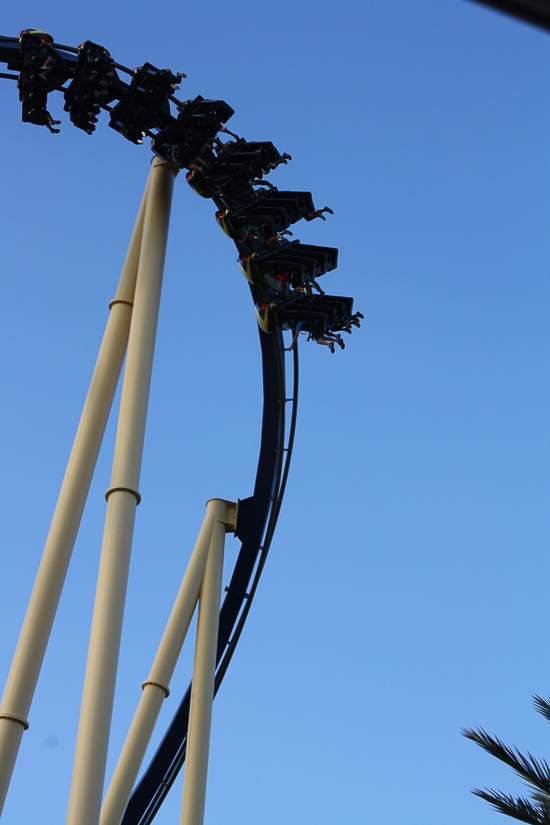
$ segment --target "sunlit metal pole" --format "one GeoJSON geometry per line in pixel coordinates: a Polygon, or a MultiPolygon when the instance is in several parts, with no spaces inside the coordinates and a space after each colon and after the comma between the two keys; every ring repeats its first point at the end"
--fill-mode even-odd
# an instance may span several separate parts
{"type": "Polygon", "coordinates": [[[153,162],[146,207],[133,311],[123,383],[110,489],[106,493],[107,509],[83,693],[67,819],[68,825],[98,825],[101,806],[128,573],[136,507],[140,499],[138,489],[154,348],[173,185],[177,167],[154,158],[153,162]]]}
{"type": "Polygon", "coordinates": [[[28,726],[27,719],[79,526],[124,358],[130,324],[148,188],[147,183],[114,299],[110,304],[110,314],[54,513],[34,586],[0,707],[0,813],[3,806],[23,733],[28,726]]]}
{"type": "Polygon", "coordinates": [[[187,745],[181,821],[182,825],[203,825],[204,817],[208,760],[214,688],[215,665],[218,629],[218,617],[220,606],[225,532],[232,528],[228,527],[228,502],[218,499],[209,501],[216,515],[206,567],[200,593],[196,643],[187,745]]]}
{"type": "MultiPolygon", "coordinates": [[[[100,825],[118,825],[121,821],[133,788],[162,704],[169,693],[169,685],[198,600],[215,522],[219,511],[218,500],[210,500],[207,505],[207,510],[203,524],[195,545],[148,678],[142,685],[143,692],[101,809],[100,825]]],[[[227,529],[235,530],[236,504],[226,502],[227,529]]]]}

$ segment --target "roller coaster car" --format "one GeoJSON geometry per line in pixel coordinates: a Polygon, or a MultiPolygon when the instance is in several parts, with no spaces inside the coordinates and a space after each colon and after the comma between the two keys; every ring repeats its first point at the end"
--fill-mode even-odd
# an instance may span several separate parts
{"type": "Polygon", "coordinates": [[[152,137],[151,148],[155,154],[165,160],[170,160],[181,168],[189,168],[198,162],[204,162],[214,155],[207,135],[199,130],[179,130],[175,124],[152,137]]]}
{"type": "Polygon", "coordinates": [[[221,212],[233,206],[238,206],[248,201],[255,196],[255,190],[248,180],[244,185],[239,185],[229,177],[218,180],[210,178],[207,174],[208,170],[202,170],[192,169],[186,175],[186,180],[194,191],[202,197],[212,199],[221,212]]]}
{"type": "Polygon", "coordinates": [[[240,207],[250,202],[257,197],[262,195],[268,191],[266,188],[256,189],[253,187],[260,183],[248,178],[244,169],[233,176],[229,175],[209,180],[209,185],[213,193],[211,196],[218,207],[223,210],[229,209],[232,210],[240,207]]]}
{"type": "Polygon", "coordinates": [[[274,259],[281,248],[289,245],[289,241],[282,241],[275,247],[262,252],[244,253],[239,254],[238,263],[246,279],[252,284],[256,284],[264,281],[264,274],[268,273],[276,277],[277,274],[283,274],[286,278],[286,273],[283,266],[278,264],[274,259]]]}
{"type": "Polygon", "coordinates": [[[302,244],[298,241],[294,241],[289,246],[287,250],[283,250],[278,259],[289,268],[293,268],[302,272],[305,280],[313,280],[336,268],[337,262],[338,250],[334,248],[322,247],[302,244]]]}
{"type": "Polygon", "coordinates": [[[182,105],[176,121],[156,135],[152,142],[152,149],[159,156],[166,160],[170,160],[182,167],[188,168],[199,159],[203,162],[215,162],[215,156],[212,150],[212,143],[223,123],[229,119],[234,111],[226,102],[217,100],[206,100],[199,95],[195,100],[188,101],[182,105]]]}
{"type": "Polygon", "coordinates": [[[177,119],[182,128],[200,129],[209,133],[211,137],[215,136],[221,127],[234,113],[232,107],[224,101],[220,100],[213,100],[205,99],[200,95],[193,100],[189,100],[180,105],[177,119]]]}
{"type": "Polygon", "coordinates": [[[238,230],[250,223],[265,223],[268,227],[269,237],[273,237],[275,233],[282,231],[311,213],[314,208],[311,192],[282,192],[274,188],[263,194],[261,198],[257,198],[241,207],[228,212],[228,222],[238,230]]]}
{"type": "Polygon", "coordinates": [[[280,193],[275,190],[269,190],[252,199],[247,205],[236,210],[219,210],[216,214],[216,218],[223,231],[236,242],[240,255],[250,255],[255,252],[262,253],[281,237],[291,224],[310,213],[312,206],[311,193],[280,193]],[[285,198],[291,194],[293,198],[285,198]],[[279,193],[281,198],[276,197],[279,193]]]}
{"type": "Polygon", "coordinates": [[[116,130],[133,143],[140,143],[144,134],[152,128],[157,127],[164,128],[173,121],[170,111],[168,97],[174,92],[176,85],[182,78],[181,74],[174,75],[168,70],[159,70],[147,62],[136,70],[129,87],[122,98],[112,110],[111,115],[110,127],[116,130]]]}
{"type": "Polygon", "coordinates": [[[70,75],[69,67],[59,53],[54,49],[52,36],[39,30],[22,30],[20,37],[21,68],[18,82],[19,98],[22,103],[22,121],[41,125],[46,125],[51,128],[52,119],[47,110],[47,96],[50,91],[60,88],[70,75]]]}
{"type": "Polygon", "coordinates": [[[334,248],[305,245],[296,240],[291,242],[283,242],[262,254],[254,253],[248,256],[240,256],[239,263],[246,278],[252,283],[263,280],[266,274],[276,277],[280,274],[286,275],[294,288],[335,269],[337,265],[338,250],[334,248]]]}
{"type": "Polygon", "coordinates": [[[271,142],[260,142],[248,143],[242,140],[226,144],[216,157],[211,157],[203,169],[195,172],[188,182],[201,196],[213,198],[220,210],[234,209],[248,204],[257,195],[251,183],[255,178],[260,178],[271,168],[285,161],[288,156],[280,155],[271,142]]]}
{"type": "Polygon", "coordinates": [[[258,181],[248,180],[243,176],[232,177],[228,176],[216,179],[206,179],[205,175],[202,171],[197,174],[203,179],[198,181],[200,187],[205,191],[207,186],[209,193],[208,197],[212,198],[218,209],[224,212],[228,209],[232,210],[251,202],[255,198],[263,196],[268,190],[263,187],[268,184],[263,184],[258,181]],[[254,185],[260,186],[261,188],[255,190],[254,185]]]}
{"type": "Polygon", "coordinates": [[[244,171],[248,179],[253,178],[260,178],[281,163],[286,163],[288,156],[280,154],[271,142],[247,142],[243,140],[227,143],[220,152],[216,160],[215,166],[211,173],[218,176],[231,175],[244,171]]]}
{"type": "Polygon", "coordinates": [[[328,295],[316,295],[311,298],[307,298],[302,295],[295,302],[288,302],[281,308],[280,312],[283,318],[287,321],[294,318],[305,318],[311,313],[326,313],[330,320],[330,329],[328,328],[324,331],[335,331],[341,328],[352,317],[353,298],[349,297],[328,295]]]}
{"type": "Polygon", "coordinates": [[[312,333],[316,337],[342,328],[351,316],[353,302],[352,298],[336,296],[324,296],[320,299],[305,299],[301,297],[288,300],[275,300],[269,303],[256,302],[255,307],[258,324],[265,332],[272,332],[275,328],[292,329],[299,329],[312,333]]]}
{"type": "Polygon", "coordinates": [[[105,48],[89,40],[79,46],[77,62],[74,78],[65,91],[65,103],[64,110],[69,112],[71,121],[74,125],[90,134],[95,130],[95,125],[101,106],[109,103],[120,96],[125,88],[114,68],[114,62],[105,48]]]}

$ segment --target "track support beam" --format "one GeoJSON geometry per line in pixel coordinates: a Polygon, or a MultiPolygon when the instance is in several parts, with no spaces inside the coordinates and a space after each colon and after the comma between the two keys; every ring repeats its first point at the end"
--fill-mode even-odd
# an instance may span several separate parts
{"type": "Polygon", "coordinates": [[[102,798],[127,582],[136,508],[139,501],[138,491],[150,384],[172,193],[176,167],[153,159],[146,204],[132,319],[129,336],[110,489],[106,495],[108,501],[82,701],[67,819],[67,825],[98,825],[102,798]]]}
{"type": "Polygon", "coordinates": [[[203,825],[205,805],[207,773],[211,726],[218,629],[218,616],[220,608],[224,545],[224,534],[228,528],[227,503],[218,499],[210,501],[216,517],[213,527],[207,562],[200,593],[196,643],[187,746],[181,821],[182,825],[203,825]]]}
{"type": "MultiPolygon", "coordinates": [[[[211,554],[223,555],[223,532],[234,532],[236,521],[236,504],[220,499],[212,499],[207,504],[207,512],[192,553],[158,650],[148,677],[142,686],[143,692],[101,810],[100,825],[119,825],[122,819],[163,702],[169,692],[169,684],[198,601],[205,586],[205,572],[211,554]],[[220,525],[222,532],[220,550],[220,525]]],[[[217,638],[217,617],[216,613],[216,642],[217,638]]]]}
{"type": "Polygon", "coordinates": [[[129,332],[149,184],[148,179],[115,296],[110,305],[111,310],[54,513],[46,543],[0,707],[0,814],[5,800],[23,733],[28,727],[27,719],[65,579],[124,358],[129,332]]]}

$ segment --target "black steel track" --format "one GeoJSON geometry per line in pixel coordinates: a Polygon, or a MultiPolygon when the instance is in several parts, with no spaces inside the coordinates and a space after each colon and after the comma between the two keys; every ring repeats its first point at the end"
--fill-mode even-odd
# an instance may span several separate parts
{"type": "MultiPolygon", "coordinates": [[[[294,350],[294,377],[292,398],[286,399],[283,340],[281,330],[268,334],[259,329],[262,357],[264,402],[260,452],[253,496],[240,502],[236,534],[242,544],[220,614],[216,663],[215,694],[219,688],[232,656],[246,619],[265,563],[279,513],[289,468],[296,423],[298,383],[298,353],[294,350]],[[287,446],[285,448],[285,406],[287,401],[293,405],[287,446]]],[[[158,749],[130,798],[121,825],[145,825],[152,821],[185,761],[191,692],[190,684],[158,749]]]]}

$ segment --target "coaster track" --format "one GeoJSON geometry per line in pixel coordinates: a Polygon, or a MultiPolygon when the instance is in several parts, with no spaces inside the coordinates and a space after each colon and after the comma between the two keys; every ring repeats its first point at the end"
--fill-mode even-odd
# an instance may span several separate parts
{"type": "MultiPolygon", "coordinates": [[[[268,143],[251,144],[229,132],[236,140],[222,145],[217,134],[234,111],[223,101],[206,101],[201,97],[184,103],[174,98],[174,85],[184,76],[147,65],[133,71],[115,62],[103,48],[88,41],[77,49],[55,43],[48,34],[31,30],[20,38],[0,37],[0,59],[13,74],[2,73],[0,77],[16,79],[23,106],[23,119],[57,132],[46,108],[47,93],[63,91],[72,123],[91,134],[101,108],[110,111],[110,125],[133,143],[141,143],[146,135],[151,137],[154,153],[188,171],[187,180],[200,195],[211,197],[218,209],[216,216],[223,230],[236,242],[241,268],[247,277],[258,320],[263,373],[263,411],[260,449],[253,495],[239,502],[235,534],[242,543],[220,612],[216,661],[215,692],[219,689],[244,626],[267,557],[279,515],[289,472],[297,418],[298,384],[298,348],[293,347],[293,386],[291,398],[286,396],[283,324],[297,332],[301,329],[322,337],[336,329],[351,331],[350,324],[360,325],[351,313],[351,299],[335,297],[312,299],[310,282],[336,266],[337,250],[321,247],[309,247],[285,240],[282,233],[299,218],[323,217],[322,210],[314,211],[310,193],[280,192],[263,180],[263,175],[288,159],[268,143]],[[121,80],[117,71],[125,72],[133,78],[129,84],[121,80]],[[170,113],[170,102],[180,111],[177,118],[170,113]],[[291,403],[290,421],[287,427],[286,403],[291,403]]],[[[152,821],[185,760],[191,691],[190,683],[158,749],[131,796],[122,825],[143,825],[152,821]]]]}

